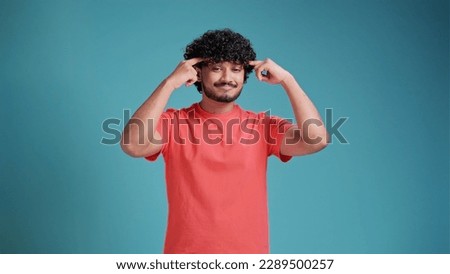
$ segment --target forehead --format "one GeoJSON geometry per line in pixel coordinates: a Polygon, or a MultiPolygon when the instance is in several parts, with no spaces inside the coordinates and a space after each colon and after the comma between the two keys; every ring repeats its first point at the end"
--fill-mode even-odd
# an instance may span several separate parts
{"type": "Polygon", "coordinates": [[[243,66],[243,64],[239,62],[235,61],[222,61],[218,62],[210,61],[211,62],[207,62],[205,63],[209,66],[218,66],[216,65],[223,66],[243,66]]]}

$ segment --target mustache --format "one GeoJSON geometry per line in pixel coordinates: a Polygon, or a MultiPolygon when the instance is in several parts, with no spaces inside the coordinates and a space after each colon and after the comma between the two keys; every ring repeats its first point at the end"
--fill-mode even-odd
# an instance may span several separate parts
{"type": "Polygon", "coordinates": [[[230,81],[231,82],[217,82],[213,84],[216,87],[230,86],[231,87],[236,88],[239,86],[235,83],[230,81]]]}

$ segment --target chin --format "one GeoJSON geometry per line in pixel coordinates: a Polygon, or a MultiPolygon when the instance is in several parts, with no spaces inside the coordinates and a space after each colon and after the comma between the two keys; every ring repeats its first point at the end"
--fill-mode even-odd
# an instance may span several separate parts
{"type": "Polygon", "coordinates": [[[212,100],[216,101],[217,102],[225,103],[229,103],[233,102],[238,99],[239,95],[240,97],[240,92],[232,96],[224,95],[211,94],[205,93],[205,96],[212,100]]]}
{"type": "Polygon", "coordinates": [[[236,91],[233,89],[225,91],[223,90],[218,90],[208,91],[206,88],[203,93],[206,97],[214,101],[224,103],[229,103],[233,102],[240,96],[242,89],[242,87],[238,87],[237,89],[236,87],[236,91]]]}

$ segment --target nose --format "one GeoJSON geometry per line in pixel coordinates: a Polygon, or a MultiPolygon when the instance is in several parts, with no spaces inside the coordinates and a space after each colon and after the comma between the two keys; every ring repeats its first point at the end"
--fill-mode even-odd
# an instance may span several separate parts
{"type": "Polygon", "coordinates": [[[230,69],[226,68],[228,69],[225,69],[222,71],[221,80],[227,82],[232,80],[231,77],[231,73],[230,69]]]}

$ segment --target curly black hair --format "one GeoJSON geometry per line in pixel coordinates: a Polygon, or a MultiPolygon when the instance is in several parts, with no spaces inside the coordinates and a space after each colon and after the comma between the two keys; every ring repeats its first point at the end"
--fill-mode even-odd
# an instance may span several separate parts
{"type": "MultiPolygon", "coordinates": [[[[231,29],[226,28],[221,30],[209,30],[201,36],[186,46],[184,56],[185,60],[198,57],[208,59],[208,62],[214,62],[214,63],[226,61],[239,63],[244,65],[244,83],[245,83],[254,66],[249,65],[248,62],[256,59],[256,55],[249,40],[240,34],[231,30],[231,29]]],[[[201,84],[197,81],[195,84],[199,92],[201,92],[201,84]]],[[[201,66],[205,64],[205,61],[197,65],[201,66]]]]}

